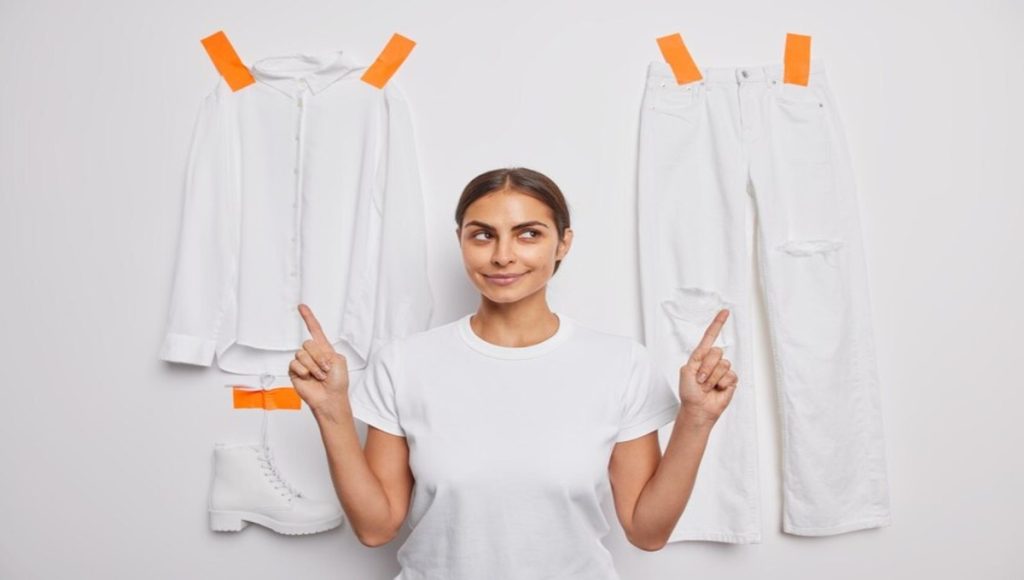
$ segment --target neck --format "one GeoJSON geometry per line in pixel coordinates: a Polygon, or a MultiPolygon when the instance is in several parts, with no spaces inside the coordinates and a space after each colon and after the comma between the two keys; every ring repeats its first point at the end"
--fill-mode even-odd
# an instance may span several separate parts
{"type": "Polygon", "coordinates": [[[474,332],[486,341],[500,346],[517,347],[529,346],[543,341],[555,334],[560,324],[559,318],[550,310],[543,292],[539,292],[535,295],[513,303],[498,303],[484,297],[477,311],[469,321],[474,332]]]}

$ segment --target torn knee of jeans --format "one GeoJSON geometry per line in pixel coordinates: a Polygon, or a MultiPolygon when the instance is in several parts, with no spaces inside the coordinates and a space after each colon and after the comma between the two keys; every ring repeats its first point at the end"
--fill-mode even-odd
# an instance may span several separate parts
{"type": "MultiPolygon", "coordinates": [[[[707,327],[718,313],[723,309],[733,310],[733,303],[720,293],[710,289],[695,287],[679,287],[674,289],[672,298],[661,302],[661,306],[666,314],[679,351],[684,357],[688,357],[700,342],[707,327]]],[[[712,344],[727,350],[733,343],[734,323],[728,323],[712,344]]]]}
{"type": "Polygon", "coordinates": [[[696,287],[681,287],[674,290],[672,299],[662,302],[662,306],[666,313],[675,318],[699,323],[708,318],[709,314],[712,318],[720,309],[732,307],[732,303],[719,293],[713,290],[696,287]]]}
{"type": "Polygon", "coordinates": [[[823,240],[796,240],[787,242],[778,246],[777,249],[793,256],[809,256],[817,254],[828,254],[837,250],[843,245],[842,240],[833,240],[825,239],[823,240]]]}
{"type": "Polygon", "coordinates": [[[830,267],[834,268],[838,268],[838,250],[844,245],[842,240],[823,239],[819,240],[793,240],[785,243],[778,246],[777,249],[791,256],[803,259],[803,258],[820,256],[825,264],[830,267]]]}

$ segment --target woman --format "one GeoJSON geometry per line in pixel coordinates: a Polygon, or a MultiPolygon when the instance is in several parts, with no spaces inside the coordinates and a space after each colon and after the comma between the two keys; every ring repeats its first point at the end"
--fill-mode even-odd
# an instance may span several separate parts
{"type": "Polygon", "coordinates": [[[685,508],[712,427],[731,399],[738,378],[719,348],[711,346],[730,313],[723,309],[709,326],[700,345],[680,369],[678,391],[682,402],[653,374],[646,348],[634,339],[594,330],[548,308],[545,287],[572,245],[568,208],[557,184],[534,170],[516,168],[488,171],[467,184],[456,210],[457,235],[467,273],[482,295],[477,311],[456,321],[383,344],[372,356],[363,378],[350,392],[346,358],[334,352],[308,306],[298,306],[312,336],[289,364],[291,380],[319,423],[336,492],[356,536],[368,547],[390,542],[407,522],[412,532],[397,554],[403,570],[397,578],[493,579],[576,578],[589,580],[618,578],[609,553],[599,540],[610,529],[599,505],[610,486],[617,515],[630,543],[650,552],[662,548],[685,508]],[[663,458],[657,428],[676,420],[663,458]],[[368,423],[365,449],[361,450],[353,417],[368,423]]]}

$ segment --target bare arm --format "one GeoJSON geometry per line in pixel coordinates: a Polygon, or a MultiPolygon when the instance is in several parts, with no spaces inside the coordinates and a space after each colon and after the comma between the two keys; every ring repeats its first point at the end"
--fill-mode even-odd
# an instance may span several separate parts
{"type": "Polygon", "coordinates": [[[346,399],[339,408],[329,412],[314,410],[325,448],[331,476],[337,495],[353,529],[362,544],[373,547],[388,543],[397,535],[407,514],[413,482],[413,478],[408,462],[408,448],[405,438],[387,433],[372,426],[368,427],[365,451],[361,450],[351,410],[346,399]]]}
{"type": "Polygon", "coordinates": [[[319,426],[336,494],[356,536],[364,545],[375,547],[391,541],[397,534],[407,514],[413,480],[408,461],[408,448],[404,437],[396,436],[369,426],[365,450],[361,449],[349,400],[347,359],[333,350],[312,312],[305,304],[298,307],[314,339],[305,342],[289,365],[289,375],[297,392],[310,408],[319,426]]]}
{"type": "Polygon", "coordinates": [[[731,400],[738,378],[729,361],[722,357],[723,349],[711,346],[728,318],[728,310],[722,310],[711,323],[687,362],[680,369],[679,389],[682,403],[663,458],[657,431],[636,439],[615,444],[609,468],[617,514],[630,542],[642,549],[654,551],[664,547],[683,512],[692,492],[697,474],[712,428],[731,400]]]}
{"type": "Polygon", "coordinates": [[[609,470],[617,515],[628,539],[632,544],[644,550],[655,551],[663,548],[682,514],[691,494],[712,426],[694,420],[680,409],[663,458],[657,430],[636,439],[615,444],[609,470]]]}

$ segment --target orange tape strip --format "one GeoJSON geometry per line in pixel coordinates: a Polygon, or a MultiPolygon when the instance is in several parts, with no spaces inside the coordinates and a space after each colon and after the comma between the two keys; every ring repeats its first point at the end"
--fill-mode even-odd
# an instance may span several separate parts
{"type": "Polygon", "coordinates": [[[802,85],[806,86],[809,82],[810,68],[810,54],[811,36],[787,33],[785,49],[784,72],[783,83],[802,85]]]}
{"type": "Polygon", "coordinates": [[[360,79],[378,88],[383,88],[395,72],[403,63],[412,50],[416,43],[412,40],[395,32],[385,47],[374,62],[364,73],[360,79]]]}
{"type": "Polygon", "coordinates": [[[233,405],[234,409],[247,408],[260,408],[268,410],[296,410],[301,409],[301,399],[293,387],[283,387],[266,390],[256,390],[239,386],[233,386],[233,405]]]}
{"type": "Polygon", "coordinates": [[[703,79],[703,77],[685,45],[681,34],[677,33],[657,38],[658,45],[665,60],[670,66],[675,76],[677,84],[683,84],[703,79]]]}
{"type": "Polygon", "coordinates": [[[237,91],[255,82],[254,78],[248,69],[241,60],[223,31],[219,31],[201,40],[209,56],[217,69],[233,91],[237,91]]]}

